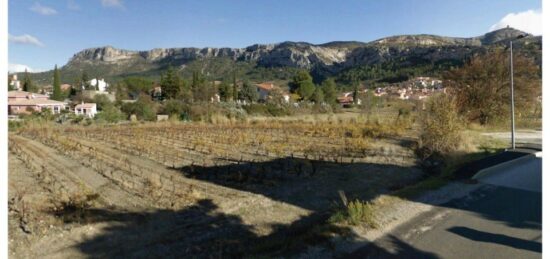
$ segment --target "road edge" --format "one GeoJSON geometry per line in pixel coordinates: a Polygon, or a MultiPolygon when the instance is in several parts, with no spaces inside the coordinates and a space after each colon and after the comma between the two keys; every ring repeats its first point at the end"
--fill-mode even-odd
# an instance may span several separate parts
{"type": "Polygon", "coordinates": [[[480,170],[473,176],[472,175],[472,179],[478,179],[495,173],[502,170],[504,168],[508,167],[513,166],[520,163],[533,157],[542,157],[542,151],[538,151],[538,152],[527,154],[518,158],[511,160],[480,170]]]}

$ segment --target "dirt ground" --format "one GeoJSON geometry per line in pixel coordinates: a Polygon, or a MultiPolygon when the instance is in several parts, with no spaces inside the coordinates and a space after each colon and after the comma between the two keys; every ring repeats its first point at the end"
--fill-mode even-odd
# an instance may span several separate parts
{"type": "MultiPolygon", "coordinates": [[[[339,161],[320,161],[296,157],[275,157],[268,151],[251,151],[249,147],[226,145],[228,149],[233,148],[242,161],[224,162],[216,150],[205,151],[200,147],[191,150],[184,143],[196,141],[183,139],[179,142],[168,142],[162,147],[175,146],[169,150],[148,153],[147,143],[143,149],[128,147],[114,139],[127,137],[129,141],[140,136],[126,136],[122,133],[99,139],[96,134],[108,134],[103,132],[71,131],[49,131],[9,133],[9,226],[9,249],[11,258],[45,257],[50,258],[110,257],[237,257],[261,255],[276,256],[288,256],[306,251],[310,243],[315,243],[319,237],[300,237],[295,243],[297,233],[310,231],[326,219],[341,203],[338,192],[344,192],[348,199],[370,200],[422,178],[423,173],[416,165],[415,155],[403,139],[385,138],[374,140],[364,158],[343,158],[339,161]],[[193,160],[174,167],[177,157],[204,159],[203,165],[193,160]]],[[[156,140],[161,144],[172,136],[156,140]]],[[[346,232],[343,228],[332,232],[346,232]]],[[[224,161],[233,161],[224,155],[224,161]]],[[[320,140],[312,137],[311,142],[320,140]]]]}

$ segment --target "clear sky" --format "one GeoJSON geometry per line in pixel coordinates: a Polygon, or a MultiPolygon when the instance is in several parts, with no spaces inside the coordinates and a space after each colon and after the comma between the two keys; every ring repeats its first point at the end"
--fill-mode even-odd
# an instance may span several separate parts
{"type": "Polygon", "coordinates": [[[63,66],[74,53],[86,48],[110,45],[117,48],[136,50],[171,47],[244,47],[257,43],[275,43],[285,41],[304,41],[317,44],[331,41],[352,40],[368,42],[383,37],[401,34],[433,34],[446,36],[469,37],[481,35],[492,29],[508,25],[536,34],[541,34],[541,0],[380,0],[376,1],[290,0],[228,0],[224,1],[204,0],[58,0],[8,0],[9,69],[13,71],[28,67],[31,71],[50,70],[56,64],[63,66]]]}

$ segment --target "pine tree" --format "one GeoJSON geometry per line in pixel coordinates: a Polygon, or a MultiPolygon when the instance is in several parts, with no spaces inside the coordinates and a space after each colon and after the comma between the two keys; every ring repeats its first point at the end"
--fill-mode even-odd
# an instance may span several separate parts
{"type": "Polygon", "coordinates": [[[37,92],[38,89],[34,86],[27,71],[27,69],[25,69],[23,83],[23,91],[32,92],[37,92]]]}
{"type": "Polygon", "coordinates": [[[236,72],[234,70],[233,75],[233,82],[232,89],[233,87],[232,92],[233,96],[232,96],[234,101],[237,101],[238,97],[238,89],[236,76],[236,72]]]}
{"type": "Polygon", "coordinates": [[[220,99],[225,102],[229,101],[233,98],[233,94],[231,85],[228,82],[224,81],[223,80],[219,87],[219,91],[220,99]]]}
{"type": "Polygon", "coordinates": [[[57,67],[57,65],[55,65],[53,79],[53,92],[52,99],[60,101],[63,100],[63,96],[61,91],[60,82],[60,78],[59,71],[57,67]]]}
{"type": "Polygon", "coordinates": [[[84,89],[88,90],[90,87],[89,78],[87,73],[85,72],[87,71],[83,71],[81,77],[81,88],[83,85],[84,89]]]}
{"type": "Polygon", "coordinates": [[[331,105],[335,104],[337,99],[336,83],[335,83],[334,79],[331,78],[326,80],[322,82],[321,89],[323,90],[324,98],[325,102],[326,102],[331,105]]]}
{"type": "Polygon", "coordinates": [[[166,73],[162,75],[160,84],[165,97],[165,98],[169,99],[173,99],[177,97],[182,87],[182,82],[180,78],[175,71],[171,66],[169,66],[166,73]]]}
{"type": "Polygon", "coordinates": [[[316,88],[311,98],[311,100],[317,104],[321,104],[324,100],[324,94],[321,88],[317,87],[316,88]]]}
{"type": "Polygon", "coordinates": [[[313,94],[315,90],[315,86],[313,83],[312,78],[308,72],[304,70],[300,70],[293,78],[289,85],[291,92],[297,93],[301,96],[302,100],[309,100],[310,98],[313,94]]]}

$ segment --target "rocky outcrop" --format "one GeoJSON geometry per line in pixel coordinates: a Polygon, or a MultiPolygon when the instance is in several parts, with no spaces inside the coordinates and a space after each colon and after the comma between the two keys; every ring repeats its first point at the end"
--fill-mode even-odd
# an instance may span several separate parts
{"type": "Polygon", "coordinates": [[[304,68],[311,68],[312,65],[319,63],[327,65],[344,62],[350,51],[344,48],[334,48],[317,46],[306,43],[300,43],[287,42],[279,44],[255,45],[244,48],[178,48],[156,49],[148,51],[132,51],[117,49],[110,46],[86,49],[74,55],[69,63],[84,62],[91,62],[95,63],[100,62],[114,63],[122,61],[135,60],[140,59],[147,62],[160,62],[168,60],[184,62],[196,60],[220,57],[230,58],[235,61],[239,60],[244,61],[256,61],[260,64],[266,66],[286,66],[304,68]]]}
{"type": "Polygon", "coordinates": [[[183,69],[191,62],[200,61],[207,61],[217,58],[224,58],[235,62],[240,61],[250,62],[255,67],[287,67],[308,69],[314,73],[330,76],[336,74],[345,69],[360,65],[380,64],[389,61],[395,61],[406,66],[413,66],[423,62],[428,63],[463,61],[466,57],[479,51],[483,51],[496,44],[501,45],[509,40],[516,39],[518,47],[531,48],[537,53],[541,48],[541,37],[535,37],[521,31],[510,28],[504,28],[476,37],[468,38],[446,37],[431,35],[403,35],[384,38],[367,43],[352,41],[336,41],[318,45],[305,42],[284,42],[276,44],[257,44],[242,48],[159,48],[146,51],[134,51],[117,49],[110,46],[86,49],[74,55],[64,68],[68,71],[80,71],[84,69],[90,69],[103,68],[102,73],[108,76],[115,76],[123,74],[138,74],[153,70],[161,71],[168,63],[183,69]],[[519,35],[527,35],[524,39],[517,40],[519,35]]]}

